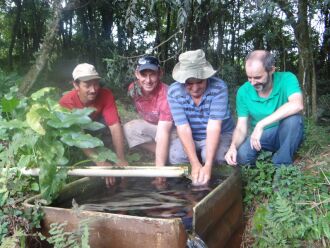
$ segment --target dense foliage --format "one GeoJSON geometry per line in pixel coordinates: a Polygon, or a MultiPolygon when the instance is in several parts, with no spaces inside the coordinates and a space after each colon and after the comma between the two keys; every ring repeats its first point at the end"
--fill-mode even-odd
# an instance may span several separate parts
{"type": "Polygon", "coordinates": [[[252,231],[255,238],[254,247],[301,247],[316,240],[322,240],[326,243],[329,243],[330,235],[330,214],[329,179],[330,173],[320,170],[316,175],[309,172],[302,172],[299,167],[293,166],[283,167],[275,172],[272,164],[263,163],[259,163],[256,169],[247,169],[244,173],[247,181],[245,202],[253,199],[258,204],[253,219],[253,227],[252,231]]]}
{"type": "Polygon", "coordinates": [[[18,88],[11,88],[11,91],[2,98],[1,103],[1,111],[4,117],[0,121],[1,139],[3,143],[0,152],[0,164],[4,174],[13,167],[22,168],[40,168],[39,179],[40,190],[46,200],[50,201],[54,198],[66,179],[66,167],[57,167],[56,165],[62,166],[68,165],[70,156],[69,147],[88,148],[103,147],[103,142],[97,138],[83,132],[83,130],[89,130],[94,131],[104,127],[100,123],[92,121],[89,116],[94,110],[89,108],[82,109],[78,109],[71,111],[61,108],[57,102],[46,95],[53,95],[54,88],[44,88],[34,93],[28,98],[23,98],[19,99],[14,96],[18,88]]]}
{"type": "MultiPolygon", "coordinates": [[[[164,1],[156,0],[143,1],[139,0],[125,1],[77,0],[71,1],[17,0],[13,1],[0,1],[0,24],[1,28],[0,45],[0,66],[5,69],[26,72],[34,58],[40,58],[34,70],[39,72],[44,66],[48,65],[46,80],[67,88],[63,83],[71,79],[71,71],[78,62],[89,62],[95,65],[104,75],[108,72],[110,83],[122,87],[129,83],[137,56],[147,53],[152,53],[159,57],[165,70],[167,82],[171,81],[170,74],[179,53],[186,50],[202,48],[206,51],[208,59],[218,71],[221,77],[228,81],[230,85],[237,86],[246,79],[242,67],[245,55],[253,49],[270,49],[276,56],[278,70],[290,70],[298,75],[303,89],[307,115],[316,117],[317,94],[323,95],[329,90],[330,64],[329,45],[330,34],[329,1],[311,0],[285,1],[281,0],[261,1],[229,0],[218,1],[210,0],[168,0],[164,1]]],[[[32,83],[29,78],[23,84],[32,83]]]]}
{"type": "Polygon", "coordinates": [[[330,166],[329,151],[326,149],[330,142],[328,135],[324,136],[330,129],[319,127],[307,122],[306,132],[307,137],[303,146],[300,150],[302,162],[295,166],[282,167],[276,170],[271,163],[267,163],[267,155],[263,161],[257,163],[256,168],[244,168],[242,172],[245,183],[244,192],[244,201],[247,212],[254,211],[249,235],[254,238],[253,247],[327,247],[330,243],[330,166]],[[325,156],[319,156],[326,150],[325,156]]]}
{"type": "MultiPolygon", "coordinates": [[[[115,161],[116,157],[112,151],[104,147],[102,141],[82,130],[98,130],[104,125],[92,121],[89,116],[93,109],[86,109],[70,111],[61,108],[57,103],[58,95],[54,88],[44,88],[34,93],[29,97],[18,97],[17,92],[17,87],[11,87],[9,92],[0,96],[0,182],[0,244],[4,242],[3,247],[14,247],[10,244],[17,242],[24,244],[28,233],[39,227],[42,216],[40,209],[40,204],[49,204],[66,182],[68,165],[73,165],[83,162],[78,160],[79,156],[75,155],[75,148],[96,148],[100,154],[93,159],[103,161],[107,159],[115,161]],[[29,196],[39,192],[43,195],[43,200],[36,203],[35,207],[27,212],[23,210],[22,203],[29,196]],[[38,180],[22,175],[22,169],[36,168],[40,169],[38,180]],[[11,239],[4,238],[12,235],[11,239]]],[[[56,235],[60,235],[57,228],[49,242],[55,244],[60,241],[56,235]]],[[[71,235],[60,242],[72,243],[76,241],[76,237],[71,235]]],[[[9,82],[16,77],[12,75],[5,78],[4,82],[9,82]]]]}

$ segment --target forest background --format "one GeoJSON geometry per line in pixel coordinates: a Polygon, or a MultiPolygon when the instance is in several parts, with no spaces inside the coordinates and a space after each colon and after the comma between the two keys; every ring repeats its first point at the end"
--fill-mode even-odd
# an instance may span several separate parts
{"type": "MultiPolygon", "coordinates": [[[[231,105],[234,111],[236,90],[246,79],[244,68],[244,59],[247,53],[255,49],[266,49],[272,52],[276,58],[277,71],[291,71],[298,76],[304,95],[306,120],[313,124],[307,127],[314,136],[308,141],[304,151],[306,162],[305,167],[314,168],[313,164],[321,164],[323,169],[328,167],[328,162],[324,165],[324,158],[329,156],[329,129],[318,129],[316,123],[324,127],[328,127],[330,112],[330,0],[290,0],[256,0],[252,1],[240,0],[132,0],[128,1],[118,0],[107,1],[103,0],[43,0],[16,0],[10,1],[0,0],[0,56],[1,96],[8,92],[10,86],[17,85],[21,95],[29,96],[32,92],[43,87],[54,86],[62,92],[71,88],[72,70],[79,63],[87,62],[95,65],[97,69],[104,77],[103,83],[113,89],[122,111],[133,109],[126,94],[126,88],[133,78],[137,59],[144,54],[153,54],[159,58],[165,73],[164,80],[168,84],[172,83],[171,73],[179,54],[185,51],[202,48],[205,52],[207,58],[218,72],[218,76],[227,82],[231,95],[231,105]],[[318,157],[314,159],[316,152],[318,157]]],[[[322,244],[327,244],[325,237],[330,238],[329,224],[320,229],[320,236],[312,236],[322,244]]],[[[247,193],[258,195],[257,191],[252,192],[253,186],[247,185],[247,193]]],[[[323,211],[324,220],[330,220],[329,211],[323,211]]],[[[326,192],[329,193],[328,171],[324,176],[328,185],[326,192]]],[[[283,199],[277,199],[277,203],[283,208],[283,199]]],[[[265,170],[272,175],[271,171],[261,166],[260,171],[265,170]]],[[[284,172],[291,175],[297,172],[284,172]]],[[[329,194],[325,198],[329,203],[329,194]]],[[[322,226],[323,219],[318,222],[322,226]]],[[[273,233],[274,238],[279,233],[273,233]]]]}
{"type": "Polygon", "coordinates": [[[304,94],[306,115],[317,120],[317,103],[329,92],[330,64],[329,1],[316,0],[312,1],[303,0],[287,1],[278,0],[266,1],[259,0],[255,1],[229,0],[231,1],[193,0],[141,1],[137,0],[125,1],[84,0],[76,1],[51,1],[16,0],[12,1],[0,1],[1,7],[0,66],[3,71],[14,71],[24,74],[37,62],[34,73],[24,80],[21,89],[25,94],[41,73],[43,77],[38,79],[46,85],[50,83],[61,86],[71,80],[72,70],[77,63],[88,62],[95,65],[98,70],[107,75],[110,86],[123,87],[132,79],[137,57],[147,53],[156,55],[161,61],[166,75],[165,80],[168,84],[172,81],[170,74],[179,54],[184,51],[202,48],[206,53],[208,59],[218,71],[219,76],[226,80],[231,88],[239,86],[246,80],[243,65],[244,58],[249,51],[256,49],[266,49],[272,51],[276,57],[278,70],[291,71],[298,75],[304,94]]]}

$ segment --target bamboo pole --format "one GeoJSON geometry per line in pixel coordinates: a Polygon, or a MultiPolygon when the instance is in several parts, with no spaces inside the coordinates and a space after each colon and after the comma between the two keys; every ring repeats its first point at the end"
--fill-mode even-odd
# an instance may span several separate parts
{"type": "MultiPolygon", "coordinates": [[[[101,177],[181,177],[189,175],[187,166],[176,166],[178,167],[170,166],[159,167],[151,166],[134,166],[121,167],[96,166],[92,167],[88,167],[81,169],[68,169],[68,176],[78,176],[101,177]]],[[[22,174],[27,175],[34,176],[38,176],[40,170],[39,168],[27,169],[21,169],[22,174]]],[[[58,167],[59,170],[64,167],[58,167]]]]}

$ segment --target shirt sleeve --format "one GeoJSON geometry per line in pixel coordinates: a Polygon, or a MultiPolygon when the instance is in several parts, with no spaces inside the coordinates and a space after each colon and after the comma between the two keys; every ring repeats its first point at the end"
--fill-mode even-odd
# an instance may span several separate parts
{"type": "Polygon", "coordinates": [[[300,93],[302,92],[297,78],[293,73],[287,72],[286,75],[285,81],[287,96],[288,97],[293,94],[296,93],[300,93]]]}
{"type": "Polygon", "coordinates": [[[188,122],[184,109],[182,102],[181,104],[179,96],[177,92],[181,90],[179,88],[178,86],[174,84],[169,88],[167,98],[168,102],[173,118],[175,125],[178,126],[183,125],[188,123],[188,122]]]}
{"type": "Polygon", "coordinates": [[[109,126],[120,122],[120,120],[117,108],[114,97],[110,90],[107,90],[103,95],[104,107],[102,111],[102,115],[104,119],[106,124],[109,126]]]}
{"type": "Polygon", "coordinates": [[[248,117],[249,115],[249,113],[248,108],[246,104],[246,100],[244,98],[244,88],[240,87],[237,93],[236,102],[236,108],[237,116],[240,117],[248,117]]]}

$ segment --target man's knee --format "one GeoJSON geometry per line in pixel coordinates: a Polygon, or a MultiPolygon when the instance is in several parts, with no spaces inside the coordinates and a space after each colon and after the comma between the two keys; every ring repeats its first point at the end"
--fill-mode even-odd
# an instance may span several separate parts
{"type": "Polygon", "coordinates": [[[237,155],[237,160],[238,164],[243,165],[254,165],[256,161],[257,156],[257,152],[253,149],[252,150],[249,143],[249,139],[246,139],[244,143],[238,148],[237,155]]]}
{"type": "Polygon", "coordinates": [[[283,120],[280,124],[279,134],[282,140],[285,139],[290,139],[293,146],[295,146],[294,150],[296,150],[301,143],[303,139],[304,133],[304,126],[303,119],[302,115],[298,114],[287,117],[283,120]]]}
{"type": "Polygon", "coordinates": [[[189,161],[187,156],[179,139],[179,137],[171,142],[169,150],[169,156],[168,154],[170,164],[177,164],[188,163],[189,161]]]}
{"type": "Polygon", "coordinates": [[[183,153],[178,151],[170,150],[169,155],[169,163],[172,164],[180,164],[187,163],[189,162],[187,158],[183,153]]]}
{"type": "Polygon", "coordinates": [[[140,120],[136,119],[138,120],[133,120],[125,124],[124,125],[123,127],[124,133],[127,139],[135,137],[138,137],[142,135],[151,136],[155,136],[155,131],[157,129],[156,124],[155,127],[151,127],[151,124],[149,124],[142,120],[140,120]],[[151,129],[156,129],[154,130],[151,129]]]}
{"type": "Polygon", "coordinates": [[[287,117],[281,121],[280,125],[283,126],[296,129],[301,127],[303,123],[303,118],[301,114],[296,114],[287,117]]]}
{"type": "Polygon", "coordinates": [[[154,140],[157,127],[155,124],[155,127],[150,124],[147,123],[142,120],[132,120],[124,125],[123,128],[126,139],[130,148],[149,142],[154,141],[154,140]]]}
{"type": "Polygon", "coordinates": [[[129,122],[125,124],[124,123],[123,129],[126,136],[128,136],[134,133],[136,133],[137,130],[140,125],[139,126],[137,120],[133,120],[129,122]]]}
{"type": "Polygon", "coordinates": [[[249,156],[248,157],[246,153],[238,152],[237,157],[237,163],[240,165],[248,165],[255,164],[255,160],[251,160],[249,156]]]}

